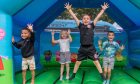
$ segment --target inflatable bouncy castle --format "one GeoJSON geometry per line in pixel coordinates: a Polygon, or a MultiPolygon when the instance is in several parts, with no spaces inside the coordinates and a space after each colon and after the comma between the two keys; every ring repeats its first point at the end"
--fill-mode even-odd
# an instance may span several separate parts
{"type": "MultiPolygon", "coordinates": [[[[55,38],[59,38],[59,30],[64,29],[71,29],[71,34],[73,41],[70,46],[71,54],[71,59],[72,63],[70,65],[71,69],[70,70],[70,75],[72,74],[73,68],[77,57],[77,53],[80,46],[79,37],[79,32],[74,21],[70,20],[55,20],[61,13],[65,11],[64,4],[68,2],[72,4],[74,8],[99,8],[102,3],[106,2],[110,4],[108,9],[105,11],[108,16],[112,18],[115,22],[123,28],[122,30],[118,30],[111,24],[107,22],[103,21],[98,22],[95,29],[94,42],[97,51],[99,51],[98,44],[98,40],[100,39],[105,42],[106,38],[106,31],[110,30],[115,32],[115,39],[120,45],[124,44],[125,46],[124,51],[116,53],[115,69],[112,71],[111,84],[140,84],[140,26],[140,0],[0,0],[0,84],[22,84],[22,70],[21,68],[22,58],[20,50],[16,48],[12,45],[12,36],[14,36],[16,41],[20,40],[20,35],[21,31],[28,23],[32,23],[34,26],[33,30],[36,32],[35,38],[34,51],[36,67],[35,84],[103,84],[99,73],[91,60],[87,60],[83,61],[76,75],[75,79],[71,80],[65,80],[61,81],[59,80],[60,74],[60,64],[58,63],[59,59],[59,45],[52,45],[51,40],[51,32],[50,34],[51,29],[55,29],[57,31],[55,37],[55,38]],[[100,31],[97,27],[99,27],[100,31]]],[[[26,77],[26,84],[30,84],[31,80],[31,74],[29,70],[27,70],[26,77]]],[[[100,55],[100,62],[102,65],[102,55],[100,55]]],[[[66,74],[66,71],[63,72],[66,74]]]]}

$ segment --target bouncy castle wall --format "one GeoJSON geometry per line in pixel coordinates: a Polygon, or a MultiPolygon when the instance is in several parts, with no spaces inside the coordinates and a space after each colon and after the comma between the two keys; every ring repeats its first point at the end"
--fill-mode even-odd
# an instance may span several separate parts
{"type": "Polygon", "coordinates": [[[11,40],[12,36],[12,23],[11,16],[1,11],[0,12],[0,60],[2,60],[2,63],[1,61],[0,66],[3,65],[3,69],[2,67],[0,71],[0,76],[5,76],[1,78],[0,79],[0,83],[3,84],[13,84],[13,63],[12,52],[12,48],[11,44],[12,44],[11,40]]]}
{"type": "Polygon", "coordinates": [[[140,68],[140,29],[136,30],[134,30],[129,33],[129,60],[132,65],[133,66],[139,68],[140,68]]]}

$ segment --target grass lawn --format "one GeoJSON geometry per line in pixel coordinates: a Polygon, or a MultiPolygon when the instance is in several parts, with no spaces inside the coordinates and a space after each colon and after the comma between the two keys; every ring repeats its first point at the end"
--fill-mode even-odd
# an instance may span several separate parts
{"type": "Polygon", "coordinates": [[[12,68],[13,68],[12,64],[13,64],[11,59],[5,60],[6,59],[2,59],[4,66],[4,70],[0,70],[0,84],[14,84],[13,81],[13,72],[12,68]]]}

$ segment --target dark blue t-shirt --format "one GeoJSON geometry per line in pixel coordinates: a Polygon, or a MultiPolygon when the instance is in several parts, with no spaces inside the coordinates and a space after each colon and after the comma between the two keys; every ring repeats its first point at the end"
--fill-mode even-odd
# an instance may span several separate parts
{"type": "Polygon", "coordinates": [[[27,39],[22,39],[18,42],[14,42],[13,44],[16,48],[21,49],[21,53],[23,57],[24,58],[31,57],[29,56],[34,56],[34,43],[35,39],[33,31],[31,34],[31,37],[27,39]]]}
{"type": "Polygon", "coordinates": [[[93,45],[93,41],[94,33],[93,31],[95,26],[94,26],[93,22],[87,25],[82,24],[84,23],[80,23],[78,27],[80,31],[80,41],[81,45],[93,45]]]}

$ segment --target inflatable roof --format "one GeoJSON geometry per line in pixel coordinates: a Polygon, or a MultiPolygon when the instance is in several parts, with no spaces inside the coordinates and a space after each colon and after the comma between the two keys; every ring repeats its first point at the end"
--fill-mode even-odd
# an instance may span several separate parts
{"type": "Polygon", "coordinates": [[[0,10],[1,10],[13,16],[13,21],[20,26],[24,26],[28,23],[32,23],[35,24],[36,30],[41,27],[42,29],[46,27],[48,25],[59,15],[65,10],[64,7],[64,3],[68,2],[72,3],[74,8],[100,8],[100,5],[104,2],[108,2],[110,5],[110,7],[106,12],[109,16],[121,26],[126,29],[135,29],[139,28],[140,24],[140,1],[138,0],[93,0],[55,0],[19,0],[1,0],[0,3],[0,10]]]}

